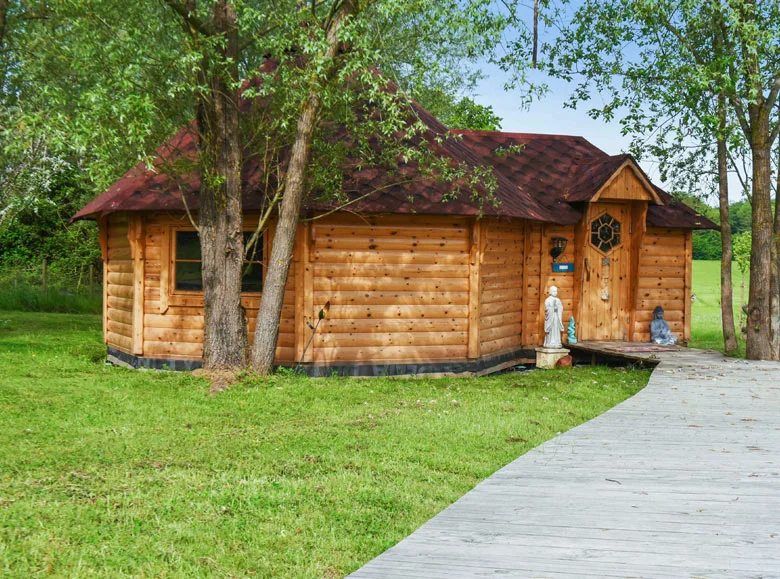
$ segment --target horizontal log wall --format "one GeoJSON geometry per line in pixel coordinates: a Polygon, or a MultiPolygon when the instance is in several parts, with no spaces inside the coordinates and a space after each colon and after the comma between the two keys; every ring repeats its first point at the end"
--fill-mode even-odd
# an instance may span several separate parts
{"type": "MultiPolygon", "coordinates": [[[[575,263],[576,248],[575,241],[575,226],[553,226],[547,225],[545,229],[541,257],[544,285],[541,289],[541,294],[539,310],[540,321],[539,328],[540,337],[539,346],[544,343],[544,305],[550,286],[556,286],[558,290],[558,297],[561,301],[563,306],[563,314],[562,321],[566,330],[570,316],[575,316],[575,289],[575,272],[552,272],[553,264],[550,252],[552,248],[552,239],[556,237],[567,239],[566,248],[562,254],[557,257],[556,263],[575,263]]],[[[567,342],[567,335],[565,331],[562,335],[562,341],[567,342]]]]}
{"type": "Polygon", "coordinates": [[[690,287],[685,287],[691,264],[690,258],[686,257],[686,240],[691,234],[684,230],[675,229],[647,228],[640,251],[637,285],[635,321],[631,341],[648,342],[650,339],[650,323],[653,318],[653,309],[659,305],[665,309],[665,319],[680,342],[686,338],[686,326],[690,326],[690,315],[686,320],[686,303],[690,303],[690,287]]]}
{"type": "Polygon", "coordinates": [[[519,348],[523,342],[522,338],[523,324],[523,282],[525,227],[522,221],[509,222],[492,219],[484,219],[481,226],[485,229],[480,275],[479,314],[480,334],[480,356],[494,355],[509,350],[519,348]]]}
{"type": "Polygon", "coordinates": [[[312,251],[313,317],[329,302],[330,308],[313,341],[311,361],[316,364],[374,362],[379,363],[460,360],[467,358],[469,327],[469,257],[471,226],[467,218],[449,217],[385,215],[361,218],[349,215],[333,215],[313,222],[310,234],[312,251]]]}
{"type": "MultiPolygon", "coordinates": [[[[175,267],[173,261],[173,232],[177,227],[188,228],[190,224],[186,217],[170,216],[147,216],[145,223],[145,245],[146,249],[143,344],[143,356],[147,358],[182,359],[200,359],[202,355],[203,331],[203,292],[184,292],[175,290],[175,267]]],[[[295,334],[295,263],[290,269],[281,320],[276,355],[276,362],[292,362],[294,358],[295,334]]],[[[259,294],[242,296],[242,304],[246,307],[250,345],[253,341],[256,318],[260,300],[259,294]]],[[[245,228],[254,226],[257,221],[247,217],[245,228]]],[[[264,254],[269,255],[269,242],[266,238],[264,245],[264,254]]]]}
{"type": "Polygon", "coordinates": [[[528,347],[535,348],[543,343],[544,335],[541,331],[544,313],[540,314],[544,300],[540,300],[540,287],[542,283],[542,224],[528,222],[526,226],[524,263],[523,320],[523,345],[528,347]]]}
{"type": "Polygon", "coordinates": [[[125,214],[112,215],[102,223],[108,229],[104,238],[106,242],[106,278],[104,299],[106,303],[105,314],[105,338],[108,346],[127,353],[132,353],[134,278],[134,263],[128,236],[130,222],[125,214]]]}

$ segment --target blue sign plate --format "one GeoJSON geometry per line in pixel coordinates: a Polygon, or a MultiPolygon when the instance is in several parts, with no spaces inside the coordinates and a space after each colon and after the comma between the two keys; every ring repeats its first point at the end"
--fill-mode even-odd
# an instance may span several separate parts
{"type": "Polygon", "coordinates": [[[553,272],[572,272],[575,270],[574,263],[553,263],[553,272]]]}

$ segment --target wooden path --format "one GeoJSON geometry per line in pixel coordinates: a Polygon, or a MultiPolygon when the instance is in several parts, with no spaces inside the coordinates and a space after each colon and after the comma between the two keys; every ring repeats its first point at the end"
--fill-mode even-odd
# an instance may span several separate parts
{"type": "Polygon", "coordinates": [[[661,360],[644,391],[597,418],[545,443],[503,468],[394,547],[350,576],[356,579],[401,578],[445,579],[495,577],[561,578],[780,578],[780,364],[728,359],[711,352],[684,350],[657,354],[661,360]]]}

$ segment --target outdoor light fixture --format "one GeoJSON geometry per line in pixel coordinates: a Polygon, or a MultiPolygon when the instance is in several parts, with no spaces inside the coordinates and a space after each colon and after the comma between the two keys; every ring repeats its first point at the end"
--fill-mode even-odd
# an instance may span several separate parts
{"type": "Polygon", "coordinates": [[[567,245],[567,239],[562,237],[553,237],[551,240],[551,245],[550,254],[552,258],[554,263],[559,256],[564,253],[567,245]]]}

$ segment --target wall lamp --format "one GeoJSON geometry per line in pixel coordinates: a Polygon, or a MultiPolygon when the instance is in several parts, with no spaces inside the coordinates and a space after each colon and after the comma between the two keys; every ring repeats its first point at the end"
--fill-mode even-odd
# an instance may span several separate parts
{"type": "Polygon", "coordinates": [[[564,253],[567,245],[567,239],[562,237],[553,237],[551,240],[551,245],[550,254],[552,258],[554,263],[559,256],[564,253]]]}

